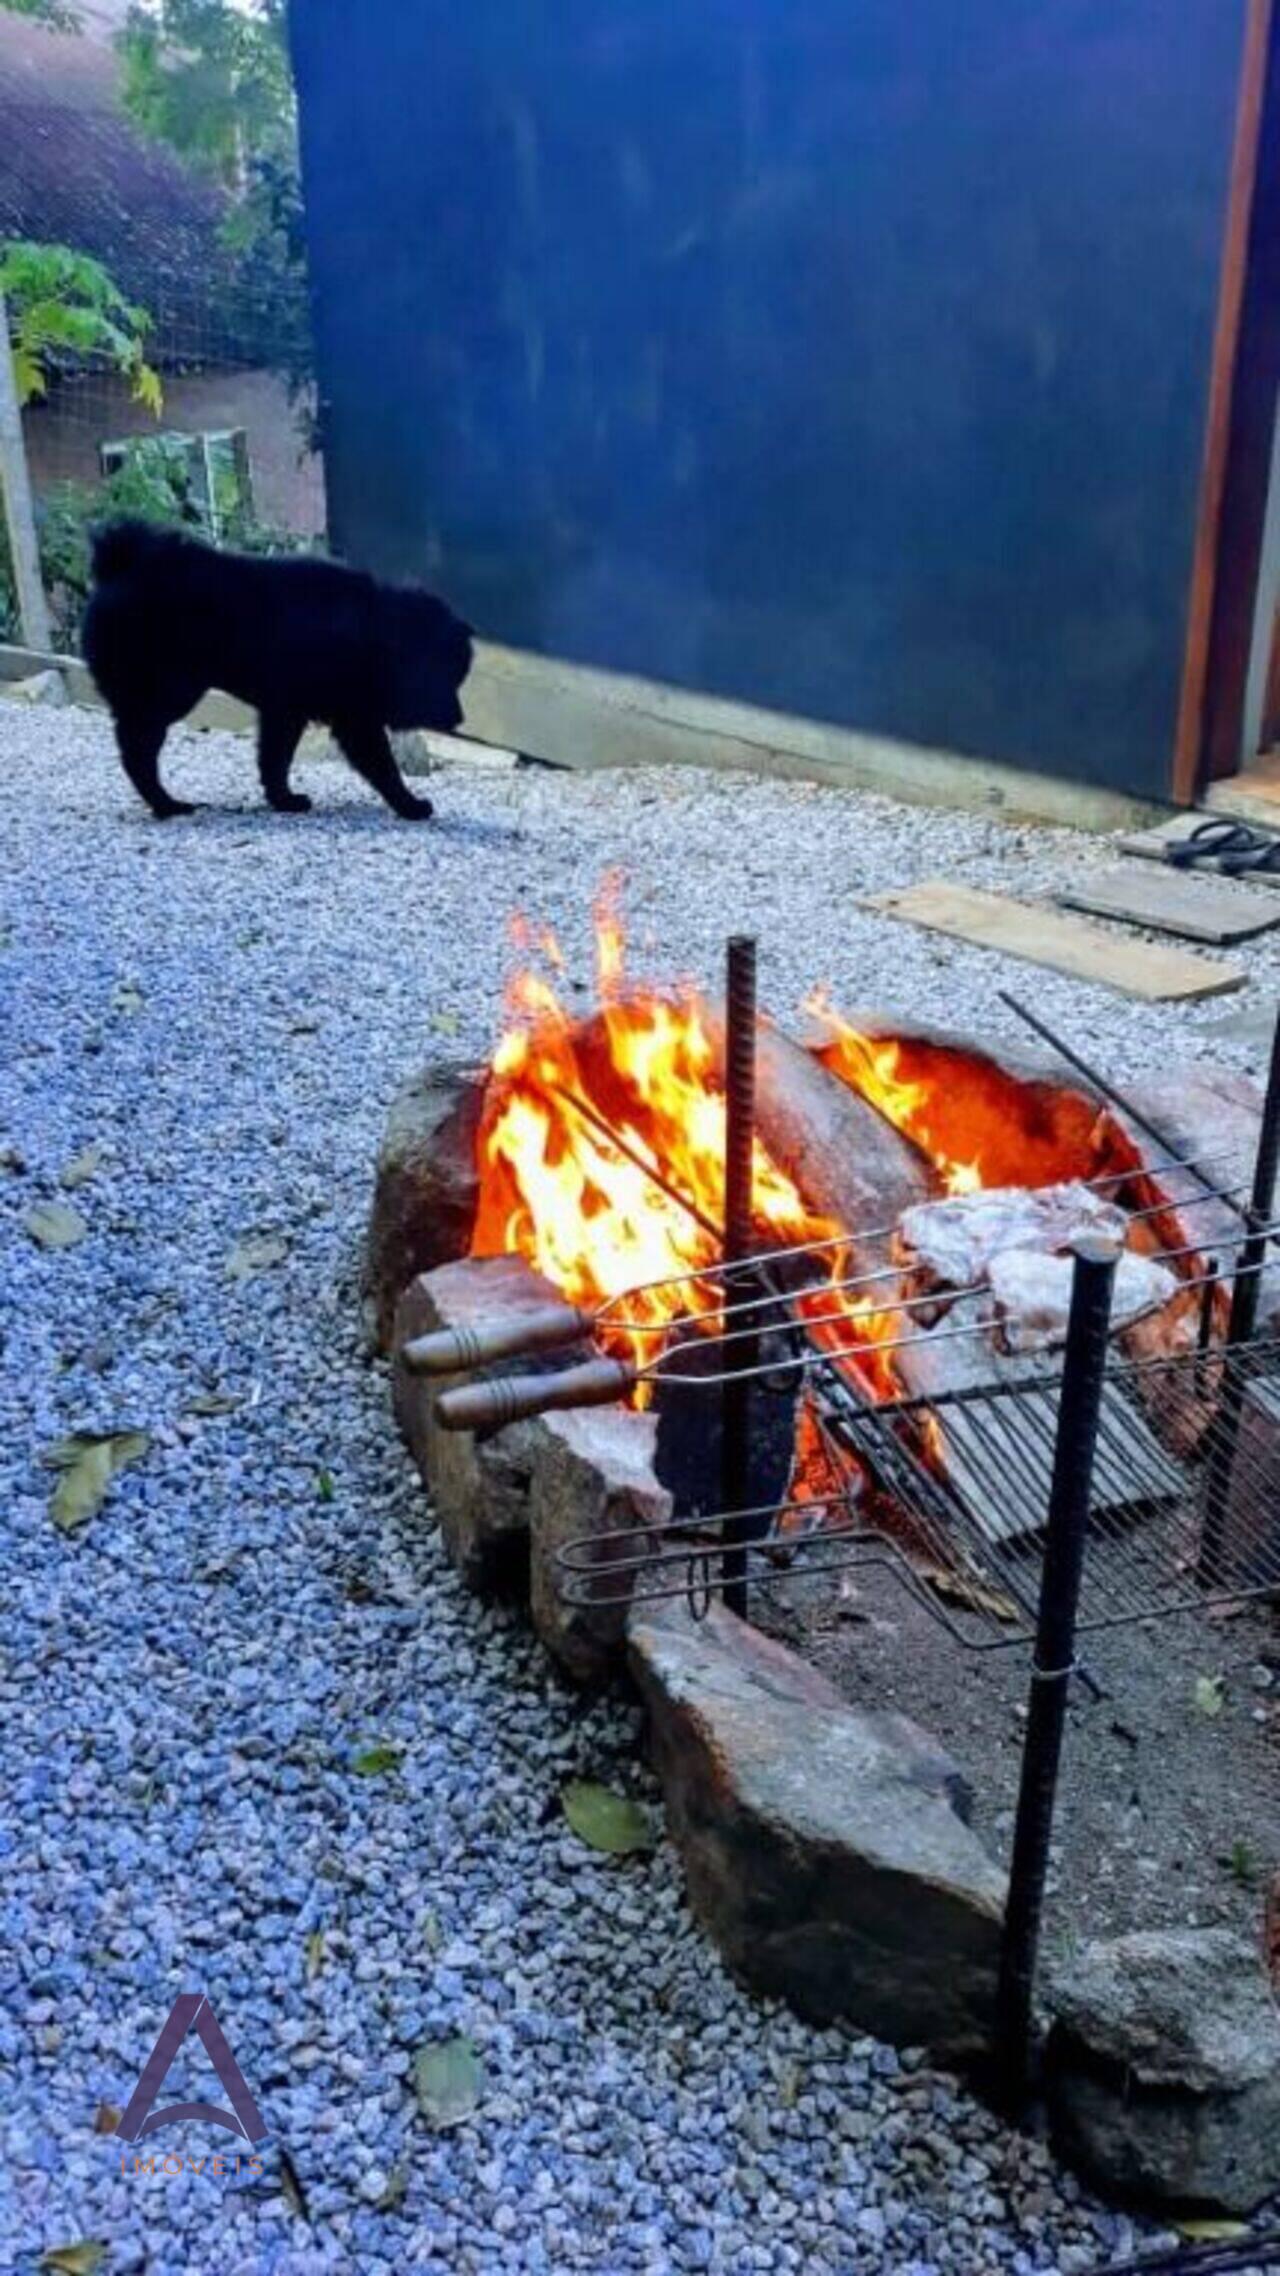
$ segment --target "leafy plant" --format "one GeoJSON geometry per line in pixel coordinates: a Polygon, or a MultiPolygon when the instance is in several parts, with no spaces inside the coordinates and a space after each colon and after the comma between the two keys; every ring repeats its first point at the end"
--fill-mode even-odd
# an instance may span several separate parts
{"type": "Polygon", "coordinates": [[[131,380],[133,396],[158,416],[164,404],[160,377],[145,360],[143,343],[152,321],[147,311],[125,299],[109,272],[99,261],[66,245],[12,239],[0,253],[0,292],[7,302],[17,394],[20,406],[47,393],[49,359],[103,357],[131,380]]]}
{"type": "Polygon", "coordinates": [[[69,33],[80,32],[81,26],[76,10],[63,0],[0,0],[0,12],[6,12],[31,19],[51,29],[69,33]]]}
{"type": "MultiPolygon", "coordinates": [[[[100,484],[63,483],[49,492],[36,508],[42,574],[53,620],[55,643],[62,652],[75,652],[79,646],[81,622],[91,583],[91,549],[95,529],[114,518],[125,517],[206,535],[199,506],[193,494],[187,455],[164,436],[134,438],[120,467],[100,484]]],[[[266,554],[309,550],[309,541],[255,522],[241,505],[222,522],[224,541],[240,550],[266,554]]],[[[3,521],[0,517],[0,641],[19,636],[17,602],[3,521]]]]}
{"type": "Polygon", "coordinates": [[[245,190],[250,160],[263,156],[292,157],[296,138],[294,93],[287,51],[284,0],[251,0],[249,7],[233,6],[229,0],[136,0],[116,43],[123,67],[122,95],[126,108],[143,131],[164,142],[237,193],[245,190]]]}
{"type": "Polygon", "coordinates": [[[125,108],[143,132],[167,144],[196,169],[212,176],[232,197],[221,235],[229,259],[226,279],[214,283],[218,315],[232,339],[258,345],[298,398],[313,378],[311,320],[297,142],[296,102],[286,40],[285,0],[251,0],[243,7],[226,0],[135,0],[118,42],[125,108]]]}

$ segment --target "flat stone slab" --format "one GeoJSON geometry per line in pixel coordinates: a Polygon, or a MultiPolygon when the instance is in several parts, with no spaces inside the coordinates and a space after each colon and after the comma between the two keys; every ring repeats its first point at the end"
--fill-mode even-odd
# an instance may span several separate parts
{"type": "Polygon", "coordinates": [[[672,1498],[656,1476],[657,1419],[652,1412],[637,1413],[619,1404],[545,1416],[534,1452],[529,1508],[531,1612],[539,1636],[566,1672],[582,1683],[603,1680],[622,1664],[625,1654],[627,1603],[632,1575],[620,1563],[638,1554],[638,1540],[615,1542],[610,1536],[664,1523],[672,1514],[672,1498]],[[560,1555],[571,1542],[577,1544],[578,1592],[607,1596],[607,1602],[578,1603],[567,1597],[560,1555]]]}
{"type": "MultiPolygon", "coordinates": [[[[450,1559],[470,1586],[481,1589],[516,1581],[526,1563],[534,1453],[548,1426],[537,1417],[483,1434],[442,1429],[437,1412],[440,1395],[463,1377],[412,1375],[398,1355],[409,1340],[439,1330],[469,1328],[536,1312],[555,1299],[556,1291],[518,1256],[459,1260],[418,1276],[400,1299],[395,1315],[393,1397],[397,1419],[430,1494],[450,1559]]],[[[528,1373],[529,1360],[514,1363],[528,1373]]]]}
{"type": "Polygon", "coordinates": [[[784,1998],[806,2018],[825,2023],[841,2017],[900,2045],[923,2045],[949,2060],[977,2056],[989,2040],[1006,1882],[959,1814],[968,1798],[962,1775],[938,1742],[903,1715],[852,1707],[821,1675],[717,1605],[698,1623],[685,1609],[634,1604],[629,1621],[630,1661],[649,1714],[654,1757],[666,1799],[668,1825],[684,1861],[691,1905],[727,1959],[755,1988],[784,1998]]]}
{"type": "Polygon", "coordinates": [[[1280,2186],[1280,2012],[1253,1947],[1225,1928],[1141,1932],[1088,1944],[1059,1974],[1049,1993],[1055,2017],[1047,2048],[1048,2087],[1054,2127],[1062,2153],[1106,2190],[1131,2201],[1249,2214],[1280,2186]]]}
{"type": "Polygon", "coordinates": [[[392,1347],[396,1305],[416,1275],[466,1256],[472,1239],[479,1193],[476,1149],[487,1084],[487,1070],[457,1065],[440,1065],[423,1071],[404,1083],[392,1102],[378,1155],[374,1198],[366,1244],[364,1286],[378,1347],[385,1351],[392,1347]]]}

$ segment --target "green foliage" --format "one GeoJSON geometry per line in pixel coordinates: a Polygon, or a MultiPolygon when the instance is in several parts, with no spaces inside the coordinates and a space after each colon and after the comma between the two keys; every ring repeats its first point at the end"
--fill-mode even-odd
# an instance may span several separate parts
{"type": "Polygon", "coordinates": [[[31,19],[51,29],[69,33],[79,32],[81,26],[76,10],[64,0],[0,0],[0,12],[6,12],[31,19]]]}
{"type": "MultiPolygon", "coordinates": [[[[79,649],[81,621],[91,582],[91,547],[95,529],[114,518],[127,517],[204,535],[208,532],[190,477],[190,461],[174,437],[135,438],[121,467],[100,484],[63,483],[36,506],[42,575],[53,619],[55,644],[61,652],[73,653],[79,649]]],[[[220,502],[222,539],[239,550],[262,554],[309,551],[308,541],[257,522],[244,501],[227,493],[220,502]]],[[[16,593],[3,524],[0,516],[0,641],[19,638],[16,593]]]]}
{"type": "Polygon", "coordinates": [[[296,396],[313,378],[310,310],[298,159],[296,102],[287,48],[285,0],[250,0],[247,8],[224,0],[135,0],[117,44],[121,56],[124,106],[142,131],[170,146],[193,167],[212,176],[230,193],[232,202],[221,233],[229,259],[228,279],[214,285],[217,315],[232,340],[261,347],[273,367],[284,374],[296,396]]]}
{"type": "Polygon", "coordinates": [[[136,0],[117,43],[123,67],[123,97],[127,110],[144,131],[163,141],[235,191],[243,190],[249,160],[263,155],[291,156],[295,141],[294,96],[286,45],[284,0],[254,0],[250,9],[231,6],[228,0],[136,0]]]}
{"type": "Polygon", "coordinates": [[[7,303],[18,402],[21,406],[47,393],[49,360],[103,357],[131,380],[133,396],[158,416],[164,404],[160,378],[144,358],[143,343],[152,323],[147,311],[127,301],[104,266],[94,258],[65,245],[12,240],[0,250],[0,291],[7,303]]]}

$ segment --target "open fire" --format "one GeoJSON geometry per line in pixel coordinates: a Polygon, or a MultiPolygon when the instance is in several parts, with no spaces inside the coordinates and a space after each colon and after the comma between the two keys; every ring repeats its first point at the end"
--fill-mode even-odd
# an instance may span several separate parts
{"type": "MultiPolygon", "coordinates": [[[[624,939],[613,894],[607,886],[596,909],[597,1010],[583,1018],[565,1007],[562,956],[553,938],[520,933],[525,962],[510,988],[510,1023],[496,1051],[479,1141],[480,1197],[471,1253],[517,1252],[576,1304],[592,1312],[626,1293],[626,1324],[600,1322],[600,1342],[640,1366],[655,1358],[672,1324],[699,1314],[716,1326],[724,1170],[725,1109],[719,1017],[693,988],[639,989],[625,982],[624,939]]],[[[1141,1157],[1115,1118],[1065,1086],[1019,1080],[983,1058],[923,1041],[870,1036],[851,1026],[820,995],[806,1008],[822,1022],[821,1063],[907,1141],[926,1195],[966,1194],[994,1186],[1030,1187],[1142,1173],[1141,1157]]],[[[902,1390],[894,1349],[904,1326],[895,1279],[886,1274],[884,1300],[839,1286],[855,1275],[847,1243],[863,1229],[815,1207],[759,1134],[754,1151],[754,1211],[763,1248],[828,1243],[808,1268],[826,1283],[797,1300],[817,1344],[844,1354],[863,1392],[880,1401],[902,1390]]]]}

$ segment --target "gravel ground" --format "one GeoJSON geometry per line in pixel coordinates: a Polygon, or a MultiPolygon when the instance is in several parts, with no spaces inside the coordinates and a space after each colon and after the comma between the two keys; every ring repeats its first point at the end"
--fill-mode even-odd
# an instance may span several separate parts
{"type": "MultiPolygon", "coordinates": [[[[102,2238],[109,2268],[175,2276],[402,2271],[980,2271],[1085,2268],[1132,2235],[947,2081],[868,2041],[814,2032],[741,1996],[688,1923],[671,1852],[610,1864],[571,1838],[555,1797],[578,1772],[644,1790],[630,1708],[568,1697],[516,1620],[465,1598],[442,1562],[358,1331],[354,1268],[379,1124],[396,1080],[431,1048],[487,1049],[505,968],[504,918],[515,905],[561,926],[573,965],[586,967],[585,901],[606,863],[625,863],[642,962],[712,974],[728,928],[760,932],[770,1001],[784,1011],[819,977],[842,999],[1001,1025],[996,961],[858,914],[855,893],[940,871],[1028,888],[1101,856],[1096,843],[826,791],[689,775],[442,774],[435,828],[399,826],[332,766],[311,768],[321,811],[293,823],[258,810],[246,751],[228,739],[174,738],[169,778],[215,804],[190,822],[154,826],[125,790],[101,719],[0,706],[7,909],[0,962],[9,1043],[3,1053],[4,1408],[0,1476],[10,1535],[0,1688],[5,1769],[0,1881],[0,2265],[26,2272],[51,2245],[102,2238]],[[93,2130],[99,2105],[123,2105],[175,1993],[204,1987],[271,2125],[263,2178],[121,2174],[119,2147],[93,2130]],[[147,1430],[153,1445],[75,1536],[54,1529],[42,1450],[70,1431],[147,1430]],[[480,2051],[487,2081],[479,2114],[440,2134],[417,2114],[409,2076],[415,2049],[463,2031],[480,2051]],[[53,1253],[23,1227],[32,1204],[58,1199],[80,1210],[88,1236],[53,1253]],[[398,1772],[358,1776],[351,1758],[373,1741],[402,1751],[398,1772]],[[97,1173],[69,1193],[59,1173],[92,1146],[97,1173]]],[[[1202,1045],[1220,1012],[1152,1011],[1039,974],[1030,991],[1119,1073],[1202,1045]]],[[[1277,985],[1276,946],[1249,949],[1255,1000],[1277,985]]],[[[208,2071],[183,2058],[164,2098],[205,2093],[208,2071]]],[[[162,2144],[197,2156],[218,2146],[190,2127],[162,2144]]],[[[1250,1066],[1257,1046],[1232,1035],[1220,1056],[1250,1066]]]]}

